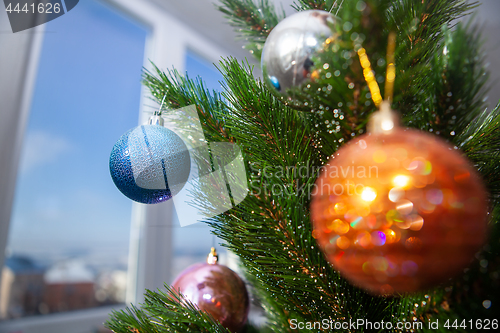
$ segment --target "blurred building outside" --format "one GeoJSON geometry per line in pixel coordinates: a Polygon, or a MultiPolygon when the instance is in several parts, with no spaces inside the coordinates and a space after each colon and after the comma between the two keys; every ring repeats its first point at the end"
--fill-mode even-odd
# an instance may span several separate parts
{"type": "Polygon", "coordinates": [[[27,316],[40,315],[91,308],[99,306],[124,303],[125,298],[127,272],[123,269],[107,269],[99,271],[92,268],[79,258],[62,260],[48,266],[44,266],[28,256],[13,255],[7,258],[2,271],[2,277],[0,289],[0,320],[14,319],[27,316]]]}
{"type": "Polygon", "coordinates": [[[39,305],[43,302],[44,282],[44,269],[36,264],[33,260],[28,257],[20,256],[12,256],[6,259],[5,264],[1,272],[2,276],[0,288],[0,320],[23,317],[24,316],[37,314],[39,305]]]}

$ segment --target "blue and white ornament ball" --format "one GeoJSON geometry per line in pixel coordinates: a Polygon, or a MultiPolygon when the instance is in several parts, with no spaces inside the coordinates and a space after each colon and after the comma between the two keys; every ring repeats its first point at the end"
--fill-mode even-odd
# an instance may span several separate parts
{"type": "Polygon", "coordinates": [[[116,142],[112,150],[109,163],[111,176],[117,188],[126,196],[132,200],[146,204],[154,204],[166,201],[179,192],[187,181],[189,176],[191,162],[189,152],[185,143],[176,133],[160,125],[142,125],[128,131],[116,142]]]}

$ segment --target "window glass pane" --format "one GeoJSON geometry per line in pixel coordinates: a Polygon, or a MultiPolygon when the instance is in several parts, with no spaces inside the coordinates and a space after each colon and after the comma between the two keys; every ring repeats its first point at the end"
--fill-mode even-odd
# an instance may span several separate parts
{"type": "Polygon", "coordinates": [[[46,24],[43,43],[29,121],[24,142],[12,216],[6,262],[2,272],[2,292],[0,298],[0,319],[6,319],[92,307],[124,301],[131,213],[131,202],[116,189],[109,174],[108,161],[112,146],[125,131],[137,125],[141,88],[141,73],[147,29],[103,3],[93,0],[79,1],[78,6],[59,18],[46,24]]]}
{"type": "Polygon", "coordinates": [[[215,66],[215,65],[219,66],[218,62],[214,64],[205,59],[193,52],[187,49],[186,56],[186,71],[190,79],[194,79],[198,76],[203,80],[205,88],[211,91],[216,90],[220,92],[222,91],[222,87],[220,82],[223,82],[223,76],[215,66]]]}
{"type": "MultiPolygon", "coordinates": [[[[211,247],[216,243],[216,248],[219,253],[219,259],[221,263],[227,263],[227,251],[218,245],[223,240],[217,239],[210,233],[210,228],[205,224],[200,222],[195,224],[183,227],[174,224],[173,234],[174,244],[174,253],[172,279],[178,276],[180,272],[192,264],[205,261],[211,247]]],[[[222,87],[220,83],[224,78],[215,66],[215,65],[193,52],[189,50],[186,52],[185,67],[188,77],[195,80],[198,75],[203,80],[205,88],[211,91],[213,90],[222,91],[222,87]]],[[[177,214],[182,214],[182,211],[177,211],[177,214]]]]}

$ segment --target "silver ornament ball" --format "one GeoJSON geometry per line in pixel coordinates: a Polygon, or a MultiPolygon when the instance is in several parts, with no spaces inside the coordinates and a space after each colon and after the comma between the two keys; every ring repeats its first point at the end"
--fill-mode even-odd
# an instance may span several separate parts
{"type": "Polygon", "coordinates": [[[299,97],[303,87],[311,82],[311,74],[314,67],[314,56],[324,45],[326,40],[332,36],[332,27],[338,20],[334,15],[328,12],[319,10],[310,10],[297,13],[281,21],[270,33],[264,45],[261,61],[264,79],[269,89],[285,104],[300,109],[308,106],[299,97]]]}

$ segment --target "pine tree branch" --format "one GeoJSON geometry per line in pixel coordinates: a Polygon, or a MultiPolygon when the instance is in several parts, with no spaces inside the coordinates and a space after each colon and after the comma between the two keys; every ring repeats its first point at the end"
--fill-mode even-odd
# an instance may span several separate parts
{"type": "MultiPolygon", "coordinates": [[[[303,115],[276,102],[260,81],[256,81],[249,67],[239,65],[235,60],[231,59],[220,65],[226,79],[226,91],[224,95],[233,111],[226,119],[237,143],[241,146],[249,165],[251,192],[243,202],[228,212],[209,220],[216,234],[227,242],[229,249],[238,255],[249,275],[256,278],[261,289],[266,291],[273,327],[276,331],[285,332],[290,330],[289,320],[293,318],[311,321],[318,321],[325,318],[338,321],[347,318],[359,318],[395,320],[391,311],[397,307],[399,300],[373,297],[349,284],[331,268],[322,255],[311,236],[312,229],[309,220],[309,192],[316,178],[316,174],[300,175],[289,171],[302,166],[310,172],[313,167],[321,164],[317,150],[311,148],[312,139],[306,139],[315,133],[314,127],[309,127],[303,115]],[[370,306],[359,307],[359,301],[370,306]],[[345,294],[339,298],[339,289],[345,294]]],[[[403,316],[410,315],[404,311],[403,316]]]]}
{"type": "MultiPolygon", "coordinates": [[[[176,108],[196,104],[209,141],[229,141],[239,144],[246,162],[251,194],[235,208],[208,220],[215,233],[227,242],[229,249],[237,254],[266,308],[272,330],[282,332],[291,331],[289,321],[293,318],[305,321],[328,319],[340,321],[352,318],[363,318],[375,321],[421,321],[426,323],[429,319],[466,318],[482,313],[479,298],[487,294],[489,285],[498,294],[499,255],[498,199],[500,195],[500,164],[498,153],[500,112],[498,107],[490,113],[485,112],[482,94],[485,76],[476,32],[459,27],[452,31],[453,20],[467,13],[473,7],[464,1],[367,0],[363,2],[346,0],[338,15],[342,20],[334,29],[335,43],[318,54],[314,61],[319,79],[311,83],[311,113],[298,112],[283,105],[275,99],[261,81],[255,79],[250,66],[231,59],[221,62],[220,69],[226,80],[223,94],[206,92],[201,81],[192,81],[173,72],[144,73],[144,81],[158,101],[167,93],[169,106],[176,108]],[[355,50],[362,45],[367,50],[380,84],[384,79],[388,31],[398,31],[396,92],[394,105],[402,112],[409,126],[435,132],[453,141],[479,169],[491,193],[492,219],[492,239],[465,276],[459,277],[446,287],[425,293],[389,298],[373,297],[348,283],[328,265],[313,239],[309,214],[309,195],[317,175],[318,168],[345,142],[363,132],[369,115],[374,110],[355,50]],[[302,167],[309,171],[306,175],[295,172],[302,167]]],[[[110,324],[124,332],[129,328],[157,329],[155,318],[163,313],[165,296],[150,296],[143,308],[118,313],[110,324]]],[[[224,0],[226,13],[251,41],[259,45],[263,43],[264,29],[252,28],[258,24],[264,27],[256,5],[249,1],[224,0]]],[[[174,319],[175,325],[204,325],[196,319],[180,324],[182,310],[175,307],[163,317],[167,321],[174,319]]],[[[329,2],[299,0],[295,4],[299,10],[329,6],[329,2]]],[[[498,303],[497,296],[488,296],[498,303]]],[[[210,202],[208,197],[198,199],[210,202]]]]}
{"type": "Polygon", "coordinates": [[[331,11],[335,13],[339,7],[342,0],[325,0],[327,1],[321,0],[298,0],[293,3],[292,7],[297,11],[312,10],[318,10],[331,11]]]}
{"type": "Polygon", "coordinates": [[[274,5],[267,0],[220,0],[221,4],[216,8],[223,13],[228,20],[230,25],[234,27],[240,37],[248,41],[245,47],[248,50],[258,59],[260,59],[261,53],[265,41],[271,30],[286,16],[282,9],[280,14],[276,12],[274,5]]]}
{"type": "Polygon", "coordinates": [[[485,86],[489,76],[484,67],[484,57],[480,55],[481,45],[480,34],[476,28],[463,27],[460,23],[454,31],[443,29],[444,42],[437,50],[432,61],[427,68],[422,70],[428,74],[418,85],[413,86],[415,97],[419,102],[415,104],[412,100],[413,107],[407,107],[406,120],[409,125],[414,126],[420,125],[420,128],[438,134],[451,141],[455,141],[455,135],[461,132],[484,111],[485,107],[484,97],[486,92],[485,86]]]}
{"type": "Polygon", "coordinates": [[[187,75],[183,77],[175,70],[163,72],[153,64],[154,68],[154,73],[144,69],[143,74],[143,84],[148,87],[154,99],[160,105],[164,96],[167,96],[165,103],[166,108],[171,108],[175,109],[192,105],[196,105],[200,120],[204,126],[206,136],[209,141],[231,141],[231,135],[229,130],[224,124],[224,116],[227,112],[227,108],[221,97],[220,93],[213,91],[211,92],[206,89],[203,82],[199,77],[195,80],[190,79],[187,75]]]}
{"type": "MultiPolygon", "coordinates": [[[[468,333],[470,328],[460,324],[464,322],[474,322],[479,318],[483,318],[482,321],[496,319],[500,310],[498,303],[500,299],[500,282],[497,278],[500,274],[500,206],[496,203],[491,209],[489,228],[488,241],[481,251],[477,253],[475,259],[462,275],[456,277],[446,284],[426,293],[416,309],[415,314],[422,322],[439,321],[444,324],[448,319],[451,324],[455,321],[459,324],[454,327],[454,331],[468,333]],[[491,301],[491,307],[483,305],[485,300],[491,301]]],[[[435,332],[435,330],[426,329],[430,332],[435,332]]]]}
{"type": "Polygon", "coordinates": [[[457,137],[458,146],[476,166],[483,177],[486,185],[490,193],[490,197],[492,201],[492,207],[500,203],[500,151],[498,147],[500,147],[500,103],[494,110],[490,111],[485,109],[477,118],[470,122],[463,132],[457,137]]]}
{"type": "MultiPolygon", "coordinates": [[[[398,71],[396,76],[394,106],[408,117],[406,122],[409,126],[444,133],[427,125],[435,112],[429,110],[442,110],[436,105],[443,96],[437,96],[429,101],[426,97],[443,88],[440,82],[428,82],[438,69],[431,63],[438,55],[448,30],[441,27],[453,26],[454,20],[468,13],[474,6],[461,0],[442,1],[438,0],[419,1],[403,0],[395,2],[391,0],[368,0],[363,2],[345,1],[340,9],[337,22],[332,28],[332,41],[313,56],[314,67],[310,70],[315,76],[306,86],[297,89],[297,98],[306,102],[314,115],[309,121],[317,127],[315,135],[315,146],[324,148],[324,153],[328,156],[334,153],[341,144],[364,132],[368,117],[375,109],[355,51],[360,47],[365,47],[383,94],[385,75],[387,39],[389,31],[396,31],[398,35],[397,40],[396,67],[398,71]]],[[[321,1],[301,1],[299,10],[320,7],[321,1]]],[[[475,60],[475,73],[480,72],[481,64],[475,60]]],[[[463,70],[456,64],[447,71],[463,70]]],[[[482,83],[475,78],[472,82],[480,87],[482,83]]],[[[456,81],[457,85],[464,79],[463,75],[456,81]]],[[[469,91],[473,94],[477,89],[469,91]]]]}
{"type": "Polygon", "coordinates": [[[175,291],[170,286],[165,285],[166,292],[159,290],[155,292],[146,289],[145,302],[139,307],[131,306],[125,310],[113,312],[110,319],[106,323],[106,327],[117,333],[152,333],[173,332],[178,333],[197,332],[230,333],[227,329],[222,326],[207,313],[199,310],[196,306],[175,291]]]}

